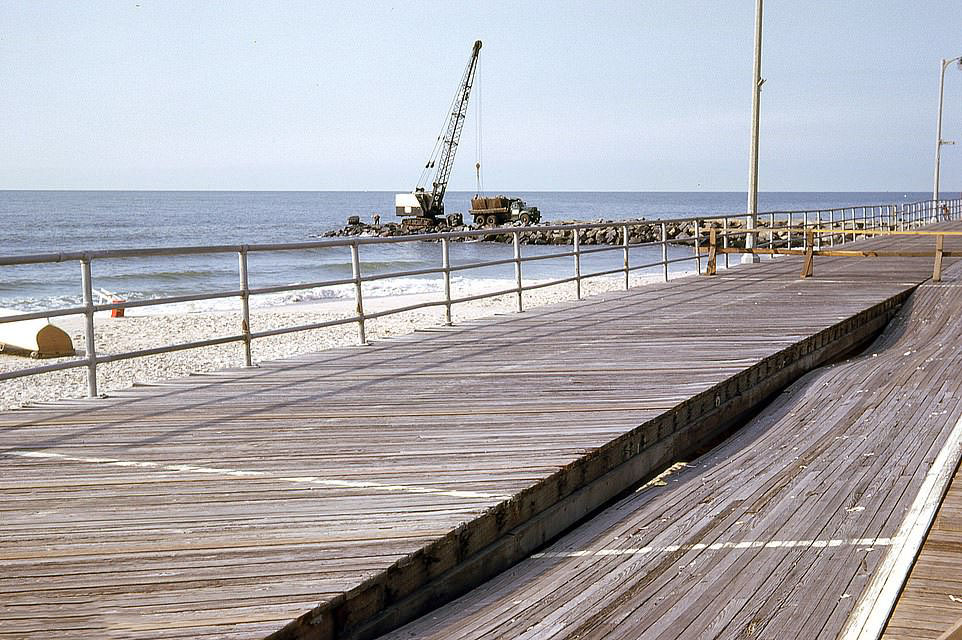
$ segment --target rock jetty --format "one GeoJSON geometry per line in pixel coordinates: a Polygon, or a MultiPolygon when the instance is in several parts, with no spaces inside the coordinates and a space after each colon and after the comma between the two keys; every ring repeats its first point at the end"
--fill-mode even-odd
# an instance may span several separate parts
{"type": "MultiPolygon", "coordinates": [[[[661,241],[661,224],[641,220],[609,220],[599,219],[587,221],[568,220],[547,222],[535,225],[528,225],[527,230],[518,234],[521,244],[538,245],[572,245],[575,229],[552,229],[551,227],[591,224],[612,225],[579,230],[581,245],[622,244],[622,226],[628,222],[629,245],[661,241]]],[[[332,238],[361,237],[392,237],[463,231],[486,231],[487,227],[466,224],[454,225],[440,219],[434,224],[416,230],[403,228],[400,223],[392,222],[376,224],[352,220],[343,228],[325,232],[317,237],[332,238]]],[[[664,223],[668,240],[684,240],[693,238],[695,231],[692,221],[672,221],[664,223]]],[[[491,233],[467,238],[457,238],[452,241],[477,239],[490,242],[512,243],[512,233],[499,232],[499,230],[522,227],[520,222],[490,229],[491,233]]],[[[744,220],[732,218],[728,221],[731,230],[744,228],[744,220]]],[[[720,230],[724,224],[719,220],[710,223],[720,230]]],[[[731,238],[730,243],[734,247],[736,238],[731,238]]]]}
{"type": "MultiPolygon", "coordinates": [[[[632,220],[598,220],[572,220],[544,222],[536,225],[528,225],[527,230],[519,233],[520,243],[531,245],[572,245],[576,224],[611,225],[578,230],[580,245],[610,245],[622,243],[622,226],[628,224],[629,245],[662,241],[661,222],[651,222],[644,219],[632,220]],[[559,229],[551,227],[566,226],[573,228],[559,229]]],[[[477,240],[491,242],[512,243],[512,234],[502,230],[522,227],[520,223],[508,224],[494,228],[465,224],[453,225],[440,218],[435,224],[418,229],[406,229],[398,222],[368,224],[353,216],[345,227],[325,232],[317,237],[332,238],[361,237],[395,237],[457,231],[491,231],[482,235],[452,239],[452,241],[477,240]]],[[[694,244],[695,227],[690,219],[664,222],[667,238],[675,244],[694,244]]],[[[768,244],[773,239],[775,246],[786,246],[788,238],[788,230],[778,230],[788,225],[783,221],[776,221],[774,228],[769,229],[769,221],[759,217],[756,224],[760,243],[768,244]]],[[[727,218],[729,231],[743,230],[746,225],[744,216],[727,218]]],[[[703,230],[712,227],[721,230],[725,227],[722,217],[700,222],[703,230]]],[[[731,235],[728,244],[732,247],[744,247],[744,235],[731,235]]],[[[800,242],[800,232],[795,231],[796,242],[800,242]]]]}

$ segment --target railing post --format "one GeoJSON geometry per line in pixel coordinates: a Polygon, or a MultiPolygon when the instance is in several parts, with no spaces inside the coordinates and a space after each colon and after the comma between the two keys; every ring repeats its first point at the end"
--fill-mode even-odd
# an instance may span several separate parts
{"type": "Polygon", "coordinates": [[[630,272],[629,261],[629,231],[628,224],[624,224],[622,228],[623,261],[624,274],[625,278],[625,290],[629,290],[629,276],[630,272]]]}
{"type": "MultiPolygon", "coordinates": [[[[445,237],[442,240],[442,258],[443,280],[443,285],[445,300],[445,325],[450,326],[453,324],[452,314],[451,291],[450,264],[450,252],[449,239],[445,237]]],[[[515,242],[517,242],[517,235],[515,234],[515,242]]]]}
{"type": "Polygon", "coordinates": [[[517,302],[518,312],[523,312],[523,289],[521,253],[519,233],[513,231],[513,247],[515,274],[517,291],[517,302]]]}
{"type": "Polygon", "coordinates": [[[577,300],[582,300],[581,281],[580,229],[576,227],[572,231],[573,236],[574,258],[575,281],[576,287],[576,296],[577,300]]]}
{"type": "Polygon", "coordinates": [[[244,337],[243,343],[244,349],[244,366],[248,367],[252,366],[251,336],[250,323],[249,290],[249,280],[247,250],[247,246],[243,245],[238,253],[239,277],[239,281],[242,312],[241,330],[244,337]]]}
{"type": "MultiPolygon", "coordinates": [[[[729,232],[729,218],[726,216],[723,220],[723,248],[727,250],[729,247],[729,240],[728,236],[729,232]]],[[[729,255],[726,251],[724,254],[725,260],[725,265],[726,269],[729,268],[729,255]]]]}
{"type": "Polygon", "coordinates": [[[98,397],[96,365],[97,366],[94,324],[93,295],[91,265],[90,258],[85,255],[81,260],[82,276],[83,301],[85,309],[85,344],[87,364],[87,377],[88,397],[98,397]]]}
{"type": "Polygon", "coordinates": [[[835,225],[835,209],[829,210],[830,217],[829,224],[829,228],[831,229],[830,240],[830,246],[834,247],[836,242],[835,225]]]}
{"type": "Polygon", "coordinates": [[[805,230],[805,234],[803,237],[803,248],[808,248],[804,243],[807,242],[808,235],[807,235],[809,224],[809,211],[805,211],[803,214],[803,229],[805,230]]]}
{"type": "Polygon", "coordinates": [[[362,280],[360,268],[359,251],[358,243],[355,241],[351,244],[352,272],[352,276],[354,280],[355,288],[356,311],[358,326],[358,330],[359,344],[366,345],[365,322],[362,291],[362,280]]]}
{"type": "Polygon", "coordinates": [[[696,259],[696,270],[698,275],[701,275],[702,271],[701,265],[700,242],[700,220],[696,219],[692,219],[694,242],[694,248],[696,259]]]}
{"type": "MultiPolygon", "coordinates": [[[[815,241],[816,249],[820,250],[822,243],[822,233],[815,233],[815,241]]],[[[816,220],[814,225],[816,229],[820,228],[822,223],[821,218],[821,209],[816,212],[816,220]]]]}
{"type": "MultiPolygon", "coordinates": [[[[748,232],[745,236],[745,249],[752,249],[756,248],[757,243],[756,233],[756,218],[755,214],[749,214],[745,216],[745,228],[748,232]]],[[[758,260],[758,255],[748,253],[742,256],[742,261],[743,263],[747,261],[753,263],[758,260]]]]}
{"type": "Polygon", "coordinates": [[[661,230],[662,250],[662,259],[664,275],[664,282],[669,282],[668,244],[667,231],[667,226],[665,222],[660,223],[661,230]]]}
{"type": "Polygon", "coordinates": [[[775,249],[775,213],[771,211],[770,215],[769,238],[769,249],[775,249]]]}

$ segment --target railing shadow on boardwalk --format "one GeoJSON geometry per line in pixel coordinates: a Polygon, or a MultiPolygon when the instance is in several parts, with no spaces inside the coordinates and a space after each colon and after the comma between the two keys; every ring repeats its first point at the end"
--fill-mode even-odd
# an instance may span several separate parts
{"type": "MultiPolygon", "coordinates": [[[[744,279],[733,279],[727,283],[691,276],[671,281],[677,283],[668,293],[659,288],[656,299],[649,299],[644,288],[623,301],[623,314],[598,321],[592,311],[598,301],[584,300],[573,309],[570,303],[561,303],[519,316],[500,316],[497,320],[499,343],[493,346],[478,345],[474,350],[445,359],[427,361],[419,367],[405,371],[404,375],[423,373],[475,357],[515,347],[546,336],[560,336],[591,327],[599,327],[612,321],[638,319],[641,315],[672,306],[674,296],[688,297],[691,293],[735,291],[744,284],[744,279]],[[540,323],[533,328],[529,321],[534,313],[540,323]],[[555,316],[564,316],[564,325],[554,322],[555,316]],[[513,327],[518,322],[526,326],[513,327]]],[[[220,388],[226,381],[218,373],[181,379],[182,384],[162,391],[148,398],[136,393],[126,393],[103,404],[86,400],[67,411],[47,409],[34,419],[29,411],[17,411],[9,415],[14,418],[21,416],[26,420],[0,426],[6,432],[27,428],[53,420],[63,420],[75,416],[98,417],[98,427],[73,433],[67,441],[25,442],[16,448],[40,449],[63,445],[124,424],[124,414],[134,411],[143,419],[159,418],[169,413],[176,413],[186,408],[177,400],[208,389],[220,388]],[[160,410],[137,413],[137,404],[149,401],[153,404],[159,400],[167,402],[170,407],[160,410]],[[210,376],[218,378],[209,382],[202,379],[210,376]]],[[[234,370],[245,382],[266,383],[273,377],[299,371],[304,373],[303,381],[318,381],[339,376],[340,371],[318,374],[317,368],[341,362],[350,362],[363,347],[346,347],[319,353],[304,362],[276,361],[264,363],[264,368],[234,370]]],[[[249,417],[281,409],[290,404],[319,403],[332,396],[358,391],[368,386],[395,381],[396,374],[368,379],[352,387],[265,403],[261,407],[236,414],[240,417],[249,417]]],[[[247,389],[188,405],[192,410],[230,405],[234,401],[260,397],[277,397],[273,387],[263,384],[261,389],[247,389]]],[[[434,348],[429,343],[446,340],[448,333],[433,335],[421,331],[418,335],[418,352],[425,357],[442,351],[444,347],[434,348]]],[[[392,357],[387,349],[384,357],[365,362],[364,366],[369,369],[406,362],[407,356],[392,357]]],[[[168,438],[218,424],[222,417],[217,416],[163,436],[168,438]]],[[[780,279],[781,273],[754,277],[759,281],[780,279]]],[[[142,445],[155,444],[162,440],[158,437],[142,441],[142,445]]],[[[287,384],[298,385],[297,378],[286,380],[287,384]]],[[[397,341],[389,339],[382,342],[387,346],[397,341]]],[[[136,389],[154,385],[138,385],[136,389]]],[[[240,379],[232,376],[227,381],[240,379]]]]}

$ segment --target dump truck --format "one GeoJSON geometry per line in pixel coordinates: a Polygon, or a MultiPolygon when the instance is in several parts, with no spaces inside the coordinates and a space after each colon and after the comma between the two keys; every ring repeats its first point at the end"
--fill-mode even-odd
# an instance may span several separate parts
{"type": "Polygon", "coordinates": [[[482,226],[494,226],[510,222],[520,222],[525,225],[539,222],[541,218],[540,210],[536,207],[528,207],[523,200],[500,195],[492,197],[476,196],[471,200],[470,214],[475,225],[482,226]]]}

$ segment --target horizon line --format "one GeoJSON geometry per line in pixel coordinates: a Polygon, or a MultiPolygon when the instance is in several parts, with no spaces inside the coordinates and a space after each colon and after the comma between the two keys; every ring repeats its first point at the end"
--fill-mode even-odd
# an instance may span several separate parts
{"type": "MultiPolygon", "coordinates": [[[[165,189],[159,188],[0,188],[0,192],[103,192],[107,193],[130,192],[169,192],[192,193],[409,193],[405,190],[377,189],[202,189],[180,188],[165,189]]],[[[704,193],[747,194],[748,190],[701,190],[664,189],[646,190],[605,189],[502,189],[500,190],[484,190],[485,192],[562,193],[704,193]]],[[[823,193],[827,194],[840,193],[901,193],[906,194],[929,193],[929,189],[907,190],[903,189],[887,190],[865,189],[837,190],[805,190],[759,190],[758,194],[782,194],[789,193],[812,194],[823,193]]],[[[474,190],[449,189],[447,193],[480,193],[474,190]]],[[[942,193],[948,194],[959,190],[943,189],[942,193]]]]}

